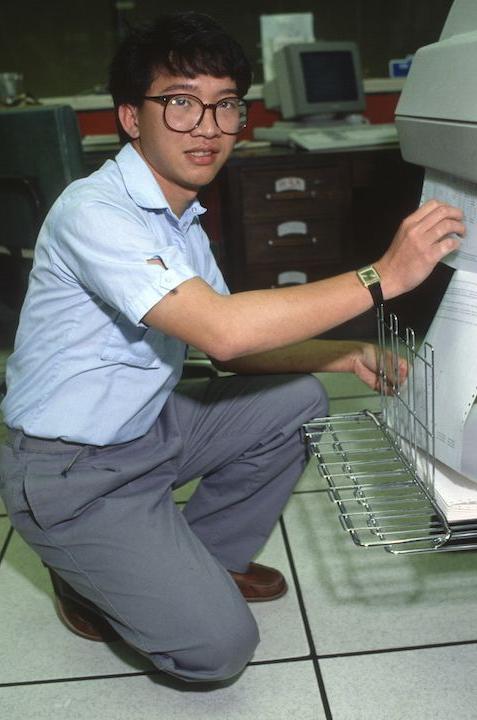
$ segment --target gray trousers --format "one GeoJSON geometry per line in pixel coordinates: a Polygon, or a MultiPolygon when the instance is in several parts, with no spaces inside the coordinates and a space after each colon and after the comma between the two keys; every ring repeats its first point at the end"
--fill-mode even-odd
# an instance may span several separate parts
{"type": "Polygon", "coordinates": [[[210,681],[229,678],[241,671],[250,659],[259,641],[255,620],[227,570],[243,571],[270,535],[305,464],[305,454],[300,428],[307,419],[328,414],[325,390],[312,375],[285,375],[281,376],[231,377],[183,383],[172,395],[148,434],[128,443],[100,447],[31,438],[18,431],[0,450],[0,490],[12,523],[27,543],[77,591],[97,605],[124,640],[149,658],[160,669],[187,680],[210,681]],[[198,476],[203,478],[182,512],[175,504],[171,491],[198,476]]]}

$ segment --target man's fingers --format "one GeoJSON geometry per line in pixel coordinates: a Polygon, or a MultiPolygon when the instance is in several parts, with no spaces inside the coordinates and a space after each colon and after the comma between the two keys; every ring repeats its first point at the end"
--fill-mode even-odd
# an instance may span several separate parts
{"type": "Polygon", "coordinates": [[[454,233],[461,234],[465,233],[465,227],[462,221],[463,213],[459,208],[455,208],[451,206],[439,206],[424,216],[414,227],[422,233],[431,233],[435,236],[431,239],[435,241],[448,234],[454,233]]]}
{"type": "Polygon", "coordinates": [[[443,258],[452,252],[458,249],[460,245],[460,239],[453,237],[445,237],[439,242],[435,244],[435,252],[438,254],[435,256],[439,259],[443,258]]]}
{"type": "Polygon", "coordinates": [[[459,237],[465,236],[466,228],[462,221],[463,212],[458,208],[443,204],[436,205],[430,202],[427,214],[421,216],[421,220],[412,222],[410,227],[407,228],[407,233],[410,238],[414,236],[416,240],[422,239],[431,246],[432,254],[432,259],[439,260],[450,252],[456,250],[459,246],[460,242],[459,237]]]}
{"type": "Polygon", "coordinates": [[[431,199],[419,207],[413,214],[408,217],[409,220],[415,223],[424,223],[424,227],[430,227],[446,218],[453,218],[459,220],[463,218],[463,213],[461,209],[435,199],[431,199]]]}

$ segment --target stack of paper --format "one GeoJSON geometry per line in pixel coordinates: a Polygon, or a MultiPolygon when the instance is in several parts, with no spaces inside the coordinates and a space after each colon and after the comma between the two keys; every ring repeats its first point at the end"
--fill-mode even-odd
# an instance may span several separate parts
{"type": "Polygon", "coordinates": [[[471,480],[436,460],[434,491],[437,504],[449,522],[456,522],[468,520],[477,520],[477,483],[471,480]]]}
{"type": "MultiPolygon", "coordinates": [[[[436,460],[433,486],[431,486],[432,480],[431,468],[428,463],[428,457],[423,451],[419,451],[413,457],[413,461],[418,476],[427,488],[431,491],[438,506],[449,523],[477,520],[477,482],[460,473],[441,462],[436,460]]],[[[402,448],[405,455],[411,460],[412,454],[405,442],[402,448]]]]}

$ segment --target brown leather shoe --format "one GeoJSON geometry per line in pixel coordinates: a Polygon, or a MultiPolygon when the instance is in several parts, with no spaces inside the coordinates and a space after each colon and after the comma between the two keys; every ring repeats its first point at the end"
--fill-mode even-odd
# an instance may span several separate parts
{"type": "Polygon", "coordinates": [[[285,579],[281,572],[273,568],[251,562],[246,573],[241,573],[229,571],[230,574],[235,581],[245,599],[249,602],[254,602],[267,601],[277,599],[284,595],[287,591],[287,584],[285,579]]]}
{"type": "Polygon", "coordinates": [[[52,569],[46,566],[49,572],[54,591],[56,609],[59,617],[66,626],[74,633],[88,640],[100,642],[111,642],[120,638],[100,613],[94,604],[79,594],[52,569]]]}

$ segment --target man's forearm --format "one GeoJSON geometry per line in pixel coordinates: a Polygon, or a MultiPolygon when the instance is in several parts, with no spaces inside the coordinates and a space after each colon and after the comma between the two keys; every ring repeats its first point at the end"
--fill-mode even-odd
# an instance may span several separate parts
{"type": "Polygon", "coordinates": [[[264,374],[324,372],[354,372],[357,358],[361,356],[363,348],[363,343],[355,341],[341,341],[313,339],[270,351],[245,356],[225,362],[220,362],[212,358],[210,359],[218,369],[239,374],[264,374]]]}

